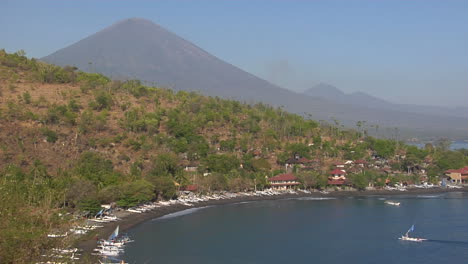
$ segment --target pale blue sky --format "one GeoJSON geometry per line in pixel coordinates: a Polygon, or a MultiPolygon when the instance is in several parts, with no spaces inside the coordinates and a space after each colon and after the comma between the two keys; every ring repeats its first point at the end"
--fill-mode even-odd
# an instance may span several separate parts
{"type": "Polygon", "coordinates": [[[131,17],[139,17],[149,19],[226,61],[254,74],[292,90],[300,91],[321,82],[331,83],[346,92],[362,91],[395,102],[420,104],[468,106],[468,1],[444,0],[373,0],[311,1],[303,0],[229,0],[115,1],[7,0],[0,2],[0,47],[10,51],[24,49],[31,57],[42,57],[73,43],[120,20],[131,17]]]}

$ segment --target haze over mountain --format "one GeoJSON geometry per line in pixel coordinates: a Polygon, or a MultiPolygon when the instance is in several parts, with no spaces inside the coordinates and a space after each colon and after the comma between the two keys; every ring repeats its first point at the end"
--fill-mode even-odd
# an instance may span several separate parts
{"type": "Polygon", "coordinates": [[[464,117],[468,118],[468,108],[462,107],[452,107],[454,108],[438,106],[418,105],[401,104],[393,103],[360,91],[347,94],[331,84],[321,83],[304,91],[303,93],[310,96],[319,97],[338,103],[360,106],[376,109],[384,109],[389,110],[415,113],[428,114],[439,116],[451,116],[464,117]]]}
{"type": "MultiPolygon", "coordinates": [[[[317,96],[312,92],[305,96],[276,86],[217,58],[200,48],[148,20],[137,18],[131,18],[119,22],[86,38],[41,59],[61,66],[72,65],[86,71],[97,72],[117,78],[126,79],[139,79],[177,90],[199,91],[203,94],[251,102],[262,102],[276,106],[282,106],[289,111],[297,113],[310,113],[314,119],[330,120],[336,118],[346,125],[353,126],[359,120],[366,120],[369,124],[373,123],[389,127],[398,127],[430,135],[443,135],[448,136],[447,131],[448,126],[452,136],[462,135],[468,133],[468,118],[449,116],[440,118],[424,113],[410,113],[399,110],[378,108],[369,111],[369,104],[351,104],[346,100],[336,100],[331,96],[317,96]]],[[[357,93],[352,97],[368,103],[367,95],[357,93]]],[[[334,94],[340,98],[344,96],[335,90],[334,94]]]]}

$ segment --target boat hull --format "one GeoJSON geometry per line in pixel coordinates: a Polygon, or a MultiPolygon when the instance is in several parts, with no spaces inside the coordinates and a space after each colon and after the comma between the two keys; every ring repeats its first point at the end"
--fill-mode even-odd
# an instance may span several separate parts
{"type": "Polygon", "coordinates": [[[420,238],[416,238],[404,236],[403,236],[398,239],[400,240],[406,241],[417,242],[422,242],[427,240],[428,239],[420,238]]]}

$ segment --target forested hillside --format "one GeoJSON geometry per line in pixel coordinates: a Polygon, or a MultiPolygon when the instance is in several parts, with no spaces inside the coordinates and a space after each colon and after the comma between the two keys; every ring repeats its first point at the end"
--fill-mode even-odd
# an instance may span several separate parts
{"type": "MultiPolygon", "coordinates": [[[[12,55],[0,50],[0,263],[29,263],[45,249],[56,246],[44,237],[51,230],[57,230],[67,225],[64,213],[81,211],[96,212],[102,203],[113,203],[126,208],[149,200],[173,198],[178,190],[192,184],[198,184],[200,192],[223,190],[239,191],[267,187],[267,178],[283,172],[285,161],[297,154],[305,158],[317,160],[318,165],[304,178],[309,187],[322,181],[334,161],[368,159],[374,154],[390,159],[402,151],[411,155],[413,165],[430,157],[435,161],[438,157],[433,149],[420,150],[389,140],[382,140],[366,137],[367,132],[359,126],[356,130],[345,130],[338,124],[324,124],[262,104],[252,105],[180,91],[176,93],[167,89],[144,86],[138,81],[113,81],[102,75],[79,72],[73,67],[60,67],[26,58],[22,51],[12,55]]],[[[452,152],[441,162],[434,161],[431,170],[435,175],[444,169],[465,164],[465,157],[462,152],[452,152]]],[[[399,161],[395,167],[404,171],[407,164],[399,161]]]]}

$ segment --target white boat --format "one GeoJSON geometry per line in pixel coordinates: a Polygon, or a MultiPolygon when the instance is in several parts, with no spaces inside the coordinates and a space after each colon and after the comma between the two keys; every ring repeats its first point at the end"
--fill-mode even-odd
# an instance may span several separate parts
{"type": "Polygon", "coordinates": [[[49,234],[46,236],[53,238],[61,237],[65,237],[68,236],[68,232],[67,232],[63,234],[49,234]]]}
{"type": "Polygon", "coordinates": [[[428,239],[420,238],[415,238],[404,235],[403,235],[398,239],[406,241],[420,242],[425,241],[428,239]]]}
{"type": "Polygon", "coordinates": [[[384,203],[390,205],[399,206],[400,204],[400,202],[389,201],[385,201],[384,203]]]}
{"type": "Polygon", "coordinates": [[[414,225],[412,225],[408,231],[403,235],[399,238],[397,239],[405,241],[420,242],[425,241],[428,239],[421,238],[409,237],[409,233],[413,231],[414,231],[414,225]]]}

